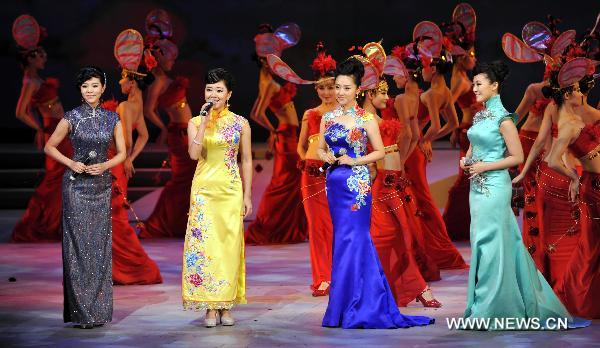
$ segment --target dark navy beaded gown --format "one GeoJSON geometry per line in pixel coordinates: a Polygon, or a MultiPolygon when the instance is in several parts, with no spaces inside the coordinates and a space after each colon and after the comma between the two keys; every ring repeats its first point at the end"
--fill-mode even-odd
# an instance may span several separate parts
{"type": "MultiPolygon", "coordinates": [[[[64,315],[64,321],[85,325],[106,323],[112,320],[113,301],[112,284],[112,248],[111,193],[112,183],[110,169],[100,175],[94,176],[83,173],[71,180],[72,170],[67,168],[64,173],[62,186],[63,194],[63,214],[62,218],[63,230],[62,247],[63,259],[64,315]]],[[[73,160],[84,162],[91,152],[95,150],[96,156],[89,164],[106,162],[109,147],[114,141],[114,129],[120,120],[116,113],[99,107],[93,108],[86,103],[79,107],[66,113],[64,117],[70,124],[69,136],[73,147],[73,160]]]]}

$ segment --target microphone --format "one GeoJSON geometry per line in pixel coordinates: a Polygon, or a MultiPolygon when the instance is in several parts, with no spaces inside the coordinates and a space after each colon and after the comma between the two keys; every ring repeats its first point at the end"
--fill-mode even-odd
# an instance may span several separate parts
{"type": "Polygon", "coordinates": [[[212,102],[208,101],[208,105],[206,105],[206,107],[201,110],[200,115],[203,116],[207,116],[208,114],[208,113],[213,106],[214,104],[212,102]]]}
{"type": "MultiPolygon", "coordinates": [[[[337,165],[337,161],[332,164],[325,162],[319,169],[320,172],[322,173],[326,171],[329,167],[333,165],[337,165]]],[[[346,154],[346,152],[347,152],[345,148],[341,148],[336,156],[334,157],[338,158],[346,154]]]]}
{"type": "MultiPolygon", "coordinates": [[[[90,164],[93,159],[96,158],[97,154],[94,150],[90,151],[87,157],[83,162],[84,165],[86,165],[90,164]]],[[[71,174],[69,178],[72,182],[73,181],[82,173],[77,173],[75,172],[71,174]]]]}

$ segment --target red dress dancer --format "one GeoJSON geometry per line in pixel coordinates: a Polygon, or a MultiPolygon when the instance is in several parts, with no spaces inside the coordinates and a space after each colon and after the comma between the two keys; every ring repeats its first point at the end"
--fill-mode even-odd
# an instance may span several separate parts
{"type": "MultiPolygon", "coordinates": [[[[41,79],[38,74],[39,70],[43,69],[47,60],[47,55],[43,48],[38,45],[40,37],[40,27],[34,18],[28,15],[22,15],[16,19],[13,25],[13,36],[20,50],[19,55],[24,72],[23,85],[17,106],[16,117],[36,131],[35,143],[39,149],[46,142],[64,115],[64,111],[58,96],[59,81],[54,78],[41,79]],[[39,122],[32,112],[34,109],[42,116],[43,124],[39,122]]],[[[65,166],[46,155],[45,160],[45,173],[43,179],[37,187],[29,202],[24,214],[14,227],[11,238],[11,242],[46,242],[57,241],[61,240],[62,180],[65,166]]],[[[57,147],[60,152],[69,157],[72,155],[72,149],[67,136],[57,147]]]]}
{"type": "MultiPolygon", "coordinates": [[[[543,98],[542,91],[548,89],[548,81],[529,85],[517,112],[521,119],[529,109],[530,114],[520,133],[527,159],[521,169],[521,173],[513,180],[514,184],[523,181],[525,210],[523,226],[523,240],[538,268],[553,287],[561,278],[579,237],[580,226],[572,214],[572,204],[568,201],[569,185],[569,178],[548,166],[549,151],[557,136],[558,109],[555,103],[548,104],[543,98]],[[537,126],[539,130],[532,145],[528,148],[537,126]],[[544,115],[542,120],[535,116],[539,113],[544,115]],[[546,151],[545,156],[541,154],[544,146],[546,151]]],[[[575,36],[570,30],[556,37],[556,30],[552,30],[538,22],[529,22],[523,29],[523,41],[509,33],[504,34],[502,41],[504,51],[508,57],[514,61],[523,63],[543,61],[545,55],[561,59],[565,48],[571,44],[575,36]],[[544,36],[549,40],[546,49],[540,49],[540,45],[534,45],[535,37],[544,36]]],[[[557,64],[547,65],[545,76],[550,81],[557,79],[558,71],[552,69],[557,64]]]]}
{"type": "MultiPolygon", "coordinates": [[[[416,298],[427,307],[441,307],[441,303],[433,298],[414,258],[413,243],[413,238],[408,218],[403,207],[406,194],[404,190],[405,180],[402,175],[402,161],[400,156],[398,144],[403,127],[398,118],[379,119],[378,110],[385,110],[387,106],[388,94],[388,86],[384,79],[379,82],[375,80],[375,87],[368,85],[361,87],[364,91],[359,99],[365,110],[373,114],[377,118],[383,143],[385,147],[385,157],[377,163],[378,169],[372,187],[372,211],[370,232],[385,274],[398,306],[405,306],[416,298]]],[[[383,72],[392,75],[409,75],[399,59],[391,58],[388,62],[382,47],[376,43],[369,43],[363,46],[365,71],[373,70],[378,72],[380,77],[383,72]]],[[[388,118],[391,113],[385,113],[388,118]]]]}
{"type": "Polygon", "coordinates": [[[436,262],[440,269],[460,269],[468,267],[460,254],[449,238],[444,221],[432,198],[426,176],[426,164],[432,158],[431,141],[447,135],[458,125],[458,121],[455,109],[451,99],[451,94],[445,83],[443,75],[449,69],[448,62],[452,60],[445,56],[449,53],[442,49],[442,32],[433,22],[420,22],[413,31],[413,39],[418,42],[414,46],[419,46],[419,41],[424,35],[433,38],[422,42],[433,58],[431,64],[423,67],[423,79],[432,83],[430,89],[419,96],[420,103],[417,118],[421,129],[430,122],[429,130],[420,138],[419,145],[409,156],[405,164],[405,169],[413,185],[417,207],[426,248],[429,254],[436,262]],[[440,114],[448,121],[444,126],[440,128],[440,114]]]}
{"type": "Polygon", "coordinates": [[[587,93],[593,84],[594,61],[584,58],[576,58],[564,64],[560,71],[554,95],[571,95],[571,98],[566,99],[560,109],[559,136],[550,153],[549,163],[553,168],[569,178],[571,191],[569,197],[572,202],[578,200],[579,210],[577,214],[581,225],[581,233],[577,244],[565,268],[564,273],[554,288],[561,300],[572,314],[591,319],[600,319],[600,302],[597,297],[600,292],[600,150],[600,112],[587,104],[587,93]],[[580,180],[577,174],[565,166],[562,159],[567,148],[581,162],[583,174],[580,180]],[[573,87],[578,81],[581,91],[573,87]]]}
{"type": "MultiPolygon", "coordinates": [[[[125,141],[127,156],[124,162],[112,168],[113,184],[111,200],[112,232],[112,261],[113,283],[118,285],[147,284],[161,283],[162,279],[158,266],[145,252],[134,230],[129,223],[128,212],[131,204],[127,199],[128,180],[134,173],[133,162],[142,150],[148,138],[148,132],[144,121],[142,93],[145,88],[154,81],[154,76],[145,69],[137,70],[141,61],[144,48],[143,38],[140,33],[132,29],[127,29],[119,34],[115,42],[114,53],[122,68],[122,78],[119,82],[122,92],[128,95],[127,101],[120,103],[116,111],[124,125],[125,141]],[[137,137],[133,145],[132,135],[134,128],[137,132],[137,137]]],[[[116,152],[114,148],[108,153],[111,158],[116,152]]]]}
{"type": "Polygon", "coordinates": [[[270,131],[273,143],[274,157],[274,164],[272,178],[264,193],[257,211],[256,219],[248,227],[245,238],[247,243],[260,245],[271,244],[297,243],[306,241],[308,236],[306,216],[303,209],[301,189],[298,184],[301,180],[301,173],[297,166],[299,159],[297,152],[298,140],[298,120],[293,101],[296,91],[295,85],[291,83],[281,86],[274,81],[271,71],[265,57],[269,54],[279,57],[283,49],[296,44],[301,32],[296,24],[288,24],[277,29],[276,36],[268,25],[262,25],[259,29],[260,33],[255,37],[256,50],[261,66],[259,81],[259,94],[251,112],[252,119],[270,131]],[[278,119],[278,126],[275,130],[266,115],[267,106],[278,119]],[[284,31],[290,40],[284,42],[281,38],[284,31]]]}
{"type": "Polygon", "coordinates": [[[333,230],[325,189],[325,173],[318,169],[325,163],[318,158],[317,149],[321,119],[324,113],[331,111],[336,107],[333,73],[335,72],[336,62],[330,55],[326,55],[323,44],[318,42],[317,49],[317,55],[311,66],[316,78],[314,82],[315,89],[321,101],[318,107],[305,111],[302,121],[297,150],[300,157],[301,181],[301,188],[304,210],[307,218],[312,276],[312,283],[310,287],[313,291],[313,296],[323,296],[328,294],[331,278],[332,246],[333,230]]]}
{"type": "MultiPolygon", "coordinates": [[[[454,8],[452,22],[444,25],[444,35],[452,45],[450,50],[454,60],[451,83],[452,100],[459,105],[462,115],[461,123],[451,136],[451,144],[459,146],[460,159],[465,157],[470,144],[466,134],[472,124],[473,116],[479,111],[483,109],[483,105],[477,102],[472,89],[472,82],[466,73],[473,69],[476,61],[474,48],[475,38],[476,15],[474,9],[466,3],[461,3],[454,8]]],[[[452,240],[468,240],[470,233],[470,220],[469,201],[470,181],[462,169],[458,168],[458,174],[455,182],[448,192],[448,199],[444,210],[443,217],[448,233],[452,240]]]]}
{"type": "Polygon", "coordinates": [[[146,229],[140,233],[140,238],[184,238],[188,218],[189,194],[193,177],[197,164],[189,158],[188,147],[187,126],[192,114],[186,98],[186,90],[188,86],[188,79],[183,77],[177,77],[174,81],[166,75],[172,68],[178,54],[177,46],[168,39],[172,36],[172,27],[167,13],[162,10],[154,10],[149,13],[146,19],[146,25],[151,55],[147,57],[151,60],[156,60],[157,65],[151,70],[156,78],[153,84],[149,87],[144,106],[144,113],[152,123],[161,129],[161,133],[157,142],[162,144],[166,141],[169,153],[169,161],[171,169],[171,177],[164,187],[153,211],[146,221],[146,229]],[[169,117],[168,127],[164,124],[157,112],[157,108],[163,110],[169,117]]]}

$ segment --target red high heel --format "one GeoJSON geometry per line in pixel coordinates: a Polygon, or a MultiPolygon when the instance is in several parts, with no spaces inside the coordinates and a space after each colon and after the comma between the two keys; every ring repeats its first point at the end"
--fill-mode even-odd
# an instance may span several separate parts
{"type": "Polygon", "coordinates": [[[329,295],[330,286],[329,282],[324,282],[329,285],[328,286],[326,289],[318,289],[313,290],[312,296],[315,297],[325,296],[329,295]]]}
{"type": "Polygon", "coordinates": [[[425,300],[423,296],[422,295],[426,292],[431,290],[428,286],[427,288],[420,293],[416,298],[416,302],[421,302],[422,305],[427,308],[438,308],[442,307],[442,303],[440,302],[436,299],[435,298],[431,300],[425,300]]]}

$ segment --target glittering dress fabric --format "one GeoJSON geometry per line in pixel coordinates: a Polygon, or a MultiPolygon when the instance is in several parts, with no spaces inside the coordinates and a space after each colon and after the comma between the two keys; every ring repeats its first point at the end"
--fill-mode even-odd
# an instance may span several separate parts
{"type": "MultiPolygon", "coordinates": [[[[190,195],[190,208],[183,254],[182,287],[183,310],[228,309],[237,304],[246,303],[243,216],[243,188],[237,159],[242,129],[247,120],[225,109],[218,117],[211,112],[212,119],[206,129],[203,141],[203,156],[198,161],[190,195]]],[[[197,127],[201,121],[201,115],[190,120],[197,127]]]]}
{"type": "MultiPolygon", "coordinates": [[[[369,171],[366,165],[346,166],[332,166],[327,173],[326,184],[327,196],[333,227],[333,253],[331,283],[329,301],[322,323],[326,327],[341,327],[347,329],[371,328],[379,329],[403,328],[433,324],[434,319],[422,316],[407,316],[400,313],[370,234],[370,225],[372,201],[369,171]]],[[[367,134],[363,127],[364,123],[374,119],[372,115],[357,107],[346,111],[354,117],[354,125],[350,128],[343,124],[336,122],[338,117],[343,115],[344,111],[340,108],[324,115],[325,123],[325,140],[333,152],[337,154],[344,148],[348,156],[355,158],[366,155],[367,134]]]]}
{"type": "MultiPolygon", "coordinates": [[[[67,168],[63,177],[63,238],[62,243],[63,261],[64,321],[82,324],[100,324],[110,322],[112,318],[113,303],[112,298],[112,259],[111,192],[112,184],[110,170],[98,176],[84,174],[78,175],[74,181],[69,178],[73,172],[67,168]]],[[[106,161],[109,147],[113,141],[114,128],[120,120],[117,114],[99,107],[92,109],[89,105],[85,104],[66,113],[64,117],[70,124],[70,139],[74,150],[73,159],[77,161],[85,161],[91,151],[95,151],[97,155],[89,164],[99,163],[106,161]]]]}
{"type": "MultiPolygon", "coordinates": [[[[465,318],[490,318],[494,324],[489,327],[464,327],[468,329],[477,329],[500,330],[494,318],[538,318],[541,326],[545,325],[548,319],[568,318],[569,327],[589,326],[589,321],[583,321],[572,317],[555,294],[548,283],[537,269],[529,253],[523,243],[520,230],[511,207],[512,183],[507,169],[484,172],[471,179],[470,201],[471,223],[470,239],[472,252],[467,295],[467,306],[464,314],[465,318]]],[[[495,162],[504,158],[507,150],[505,142],[500,130],[500,124],[507,119],[514,121],[514,114],[509,114],[503,106],[499,96],[493,96],[486,104],[486,109],[477,113],[474,118],[474,123],[467,133],[472,147],[472,158],[477,161],[495,162]]]]}

